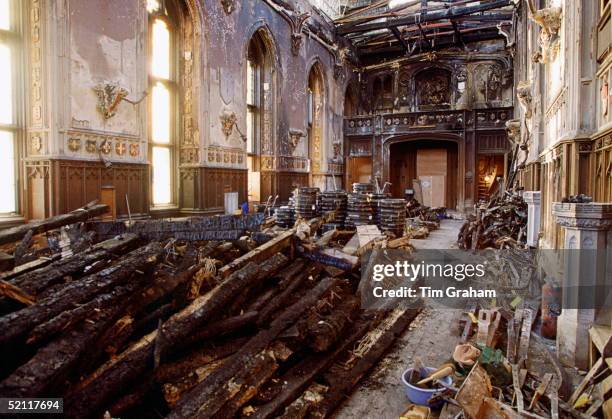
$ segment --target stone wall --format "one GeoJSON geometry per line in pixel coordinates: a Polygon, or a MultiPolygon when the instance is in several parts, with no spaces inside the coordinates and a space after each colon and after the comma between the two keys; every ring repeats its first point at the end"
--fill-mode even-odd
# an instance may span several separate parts
{"type": "MultiPolygon", "coordinates": [[[[258,0],[243,1],[177,0],[180,9],[177,35],[179,50],[178,104],[177,121],[179,132],[176,148],[175,211],[219,212],[223,191],[238,190],[242,198],[246,197],[246,146],[238,131],[246,133],[246,47],[255,31],[262,30],[269,35],[274,62],[270,91],[274,98],[268,122],[269,157],[261,169],[273,172],[302,173],[309,165],[308,145],[302,145],[289,153],[289,130],[306,132],[308,71],[316,63],[322,71],[323,83],[322,173],[327,173],[329,156],[333,154],[333,138],[341,138],[344,93],[350,70],[348,66],[340,67],[339,48],[331,42],[331,26],[305,1],[298,1],[291,11],[272,1],[258,0]],[[237,122],[227,136],[223,129],[223,117],[233,115],[237,122]],[[308,14],[304,22],[297,18],[304,13],[308,14]]],[[[142,165],[146,176],[140,176],[141,196],[131,198],[143,203],[145,215],[150,205],[150,178],[147,134],[150,117],[148,93],[147,52],[149,46],[148,19],[145,0],[28,0],[24,12],[29,21],[25,29],[28,61],[26,146],[21,157],[26,176],[35,176],[33,167],[51,167],[54,161],[84,161],[104,167],[96,181],[102,185],[103,171],[130,165],[142,165]],[[104,115],[100,107],[100,96],[111,104],[111,115],[104,115]],[[127,100],[113,101],[121,91],[127,100]]],[[[23,214],[27,218],[50,216],[86,203],[79,199],[69,199],[60,205],[47,205],[57,200],[53,193],[62,182],[51,169],[38,183],[37,196],[25,186],[21,192],[23,214]]],[[[275,178],[264,193],[279,194],[279,180],[275,178]]],[[[75,181],[68,190],[91,188],[75,181]]],[[[87,199],[100,195],[87,192],[87,199]]],[[[118,214],[126,215],[121,206],[118,214]]]]}

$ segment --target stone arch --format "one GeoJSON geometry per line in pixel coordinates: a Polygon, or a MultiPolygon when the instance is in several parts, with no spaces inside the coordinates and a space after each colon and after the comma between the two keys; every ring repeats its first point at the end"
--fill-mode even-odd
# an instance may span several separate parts
{"type": "Polygon", "coordinates": [[[326,168],[325,162],[328,154],[328,145],[325,140],[328,127],[327,118],[328,88],[326,82],[325,71],[321,61],[318,57],[314,57],[307,69],[307,88],[308,92],[307,115],[308,151],[308,155],[311,162],[311,184],[324,188],[325,182],[323,175],[326,168]]]}

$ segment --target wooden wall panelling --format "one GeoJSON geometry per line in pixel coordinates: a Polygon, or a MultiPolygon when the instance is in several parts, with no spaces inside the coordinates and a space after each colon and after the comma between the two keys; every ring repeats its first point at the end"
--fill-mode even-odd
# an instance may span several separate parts
{"type": "Polygon", "coordinates": [[[126,199],[126,194],[130,204],[130,211],[132,216],[142,216],[148,214],[148,166],[143,164],[132,164],[114,163],[109,167],[105,167],[102,162],[97,162],[66,160],[54,160],[52,164],[53,170],[53,210],[55,214],[65,213],[78,208],[94,200],[100,200],[101,186],[114,186],[116,193],[116,209],[118,217],[124,217],[128,215],[126,199]]]}
{"type": "Polygon", "coordinates": [[[200,190],[200,182],[199,169],[194,167],[188,167],[179,169],[180,191],[179,204],[181,211],[196,211],[201,208],[200,190]]]}
{"type": "Polygon", "coordinates": [[[25,172],[27,189],[25,198],[26,206],[26,218],[30,220],[35,219],[43,219],[51,216],[50,194],[51,192],[50,173],[51,169],[49,161],[25,161],[25,172]]]}
{"type": "Polygon", "coordinates": [[[478,132],[477,135],[477,149],[479,153],[486,154],[497,153],[501,154],[505,153],[509,151],[509,144],[505,130],[500,130],[496,131],[478,132]]]}
{"type": "Polygon", "coordinates": [[[269,196],[274,196],[278,193],[281,195],[281,201],[282,199],[282,193],[278,192],[278,182],[277,173],[270,171],[262,171],[260,177],[260,197],[261,201],[266,201],[269,196]]]}
{"type": "Polygon", "coordinates": [[[220,212],[224,210],[224,196],[225,192],[239,192],[239,202],[240,204],[246,201],[248,171],[244,169],[214,168],[205,167],[201,169],[200,181],[201,189],[204,203],[204,210],[211,212],[220,212]]]}
{"type": "Polygon", "coordinates": [[[293,191],[297,187],[305,186],[309,186],[309,173],[284,172],[278,172],[278,189],[279,199],[283,202],[287,202],[293,191]]]}

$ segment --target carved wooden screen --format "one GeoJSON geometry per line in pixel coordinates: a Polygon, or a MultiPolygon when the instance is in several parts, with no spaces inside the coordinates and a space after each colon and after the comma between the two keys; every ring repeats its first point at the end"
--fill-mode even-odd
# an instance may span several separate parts
{"type": "Polygon", "coordinates": [[[422,71],[417,74],[415,78],[415,83],[417,106],[422,110],[432,110],[449,108],[451,100],[451,91],[450,87],[451,73],[443,69],[434,68],[422,71]]]}

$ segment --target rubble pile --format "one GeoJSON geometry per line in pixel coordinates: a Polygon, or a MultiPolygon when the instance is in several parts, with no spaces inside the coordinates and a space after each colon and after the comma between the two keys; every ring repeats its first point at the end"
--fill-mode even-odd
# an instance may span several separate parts
{"type": "MultiPolygon", "coordinates": [[[[0,232],[0,240],[8,257],[34,234],[79,227],[91,240],[86,246],[69,238],[62,241],[62,249],[74,249],[73,256],[44,258],[2,269],[0,293],[0,351],[3,361],[0,367],[0,393],[5,397],[63,397],[65,418],[110,417],[135,418],[152,417],[185,418],[224,417],[328,417],[347,396],[353,387],[375,364],[420,310],[401,305],[371,314],[360,309],[358,258],[342,251],[353,234],[334,230],[319,236],[317,232],[328,219],[298,220],[294,228],[271,227],[258,231],[267,222],[261,213],[241,216],[195,217],[125,222],[85,221],[99,213],[81,213],[77,219],[50,220],[42,226],[30,225],[0,232]],[[258,247],[253,237],[264,236],[258,247]]],[[[309,200],[317,192],[304,191],[309,200]]]]}
{"type": "Polygon", "coordinates": [[[470,215],[460,231],[458,237],[458,244],[461,249],[512,248],[520,248],[525,246],[526,238],[527,212],[527,205],[521,196],[507,192],[503,197],[498,197],[478,207],[475,215],[470,215]]]}
{"type": "Polygon", "coordinates": [[[531,332],[536,323],[537,308],[523,300],[510,309],[501,307],[484,308],[469,302],[454,327],[460,337],[459,344],[449,353],[450,361],[428,371],[424,370],[417,359],[411,371],[417,373],[404,377],[413,387],[426,389],[433,387],[441,389],[425,404],[441,410],[439,418],[446,419],[459,417],[474,418],[502,418],[591,417],[595,409],[585,416],[588,406],[579,412],[569,390],[571,384],[560,363],[541,338],[531,332]],[[452,378],[453,384],[442,386],[442,381],[447,377],[452,378]]]}

